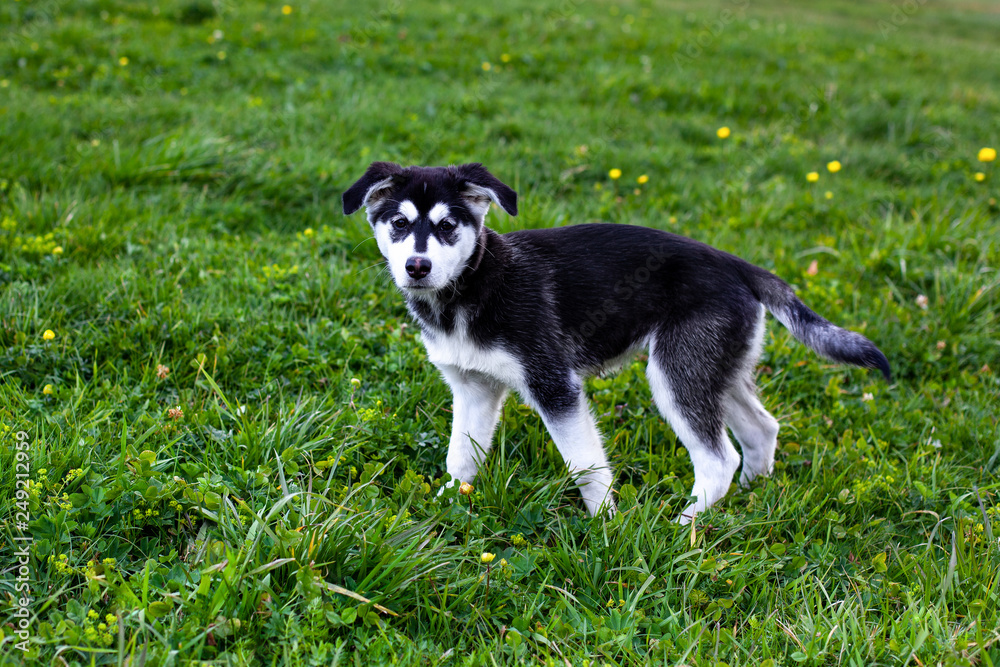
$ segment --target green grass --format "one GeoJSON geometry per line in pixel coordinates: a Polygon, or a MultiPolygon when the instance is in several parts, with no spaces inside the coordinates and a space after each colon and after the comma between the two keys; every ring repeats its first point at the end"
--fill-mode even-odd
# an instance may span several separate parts
{"type": "Polygon", "coordinates": [[[639,0],[619,4],[514,0],[490,4],[295,2],[286,16],[278,3],[19,0],[0,6],[0,537],[0,659],[6,664],[455,664],[1000,665],[1000,381],[998,163],[976,161],[981,146],[1000,147],[1000,93],[995,75],[997,3],[760,3],[639,0]],[[621,513],[611,520],[589,520],[538,417],[511,398],[505,408],[496,446],[469,501],[441,487],[451,396],[426,357],[361,215],[343,218],[338,197],[374,159],[429,164],[481,161],[521,194],[520,217],[489,216],[498,231],[601,220],[670,229],[740,255],[783,276],[816,311],[875,340],[894,365],[892,386],[868,372],[829,365],[772,325],[758,376],[765,404],[783,423],[775,475],[730,495],[691,529],[672,524],[692,484],[691,466],[682,447],[652,408],[640,362],[588,385],[617,475],[621,513]],[[16,647],[16,512],[27,509],[32,539],[29,652],[16,647]],[[25,432],[31,486],[20,510],[15,487],[18,432],[25,432]]]}

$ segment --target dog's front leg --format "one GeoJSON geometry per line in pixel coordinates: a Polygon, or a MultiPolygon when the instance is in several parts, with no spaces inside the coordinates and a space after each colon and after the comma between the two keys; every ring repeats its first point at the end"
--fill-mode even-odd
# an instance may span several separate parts
{"type": "Polygon", "coordinates": [[[476,374],[472,374],[450,365],[437,365],[453,392],[453,423],[446,463],[447,471],[452,478],[452,483],[472,481],[482,461],[491,448],[492,438],[507,390],[501,385],[476,374]]]}
{"type": "Polygon", "coordinates": [[[588,513],[593,517],[604,511],[609,517],[617,511],[612,495],[613,475],[605,454],[600,435],[579,378],[572,377],[562,383],[549,377],[540,379],[531,386],[532,399],[540,413],[544,423],[570,472],[574,475],[588,513]]]}

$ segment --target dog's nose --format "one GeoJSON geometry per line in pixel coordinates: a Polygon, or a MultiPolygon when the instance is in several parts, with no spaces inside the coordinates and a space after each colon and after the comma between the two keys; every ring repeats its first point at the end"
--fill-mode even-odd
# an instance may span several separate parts
{"type": "Polygon", "coordinates": [[[405,268],[408,275],[413,278],[418,280],[426,276],[431,272],[432,264],[428,258],[418,257],[410,257],[405,264],[405,268]]]}

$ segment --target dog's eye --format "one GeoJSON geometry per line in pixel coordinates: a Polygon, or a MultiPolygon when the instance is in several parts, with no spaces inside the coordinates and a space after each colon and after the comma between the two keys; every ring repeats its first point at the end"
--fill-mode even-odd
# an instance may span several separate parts
{"type": "Polygon", "coordinates": [[[438,225],[438,229],[443,232],[449,232],[453,230],[456,226],[454,222],[450,219],[446,219],[441,221],[438,225]]]}
{"type": "Polygon", "coordinates": [[[401,230],[406,228],[409,224],[408,220],[404,217],[398,217],[393,219],[392,219],[390,224],[395,228],[401,230]]]}

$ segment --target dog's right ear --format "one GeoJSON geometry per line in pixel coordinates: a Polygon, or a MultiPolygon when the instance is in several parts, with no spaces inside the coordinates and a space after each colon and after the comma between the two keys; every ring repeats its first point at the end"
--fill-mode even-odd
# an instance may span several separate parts
{"type": "Polygon", "coordinates": [[[369,206],[390,194],[394,183],[394,178],[403,172],[403,168],[398,164],[387,162],[373,162],[368,168],[363,176],[346,191],[342,194],[343,210],[345,215],[350,215],[363,206],[369,206]]]}

